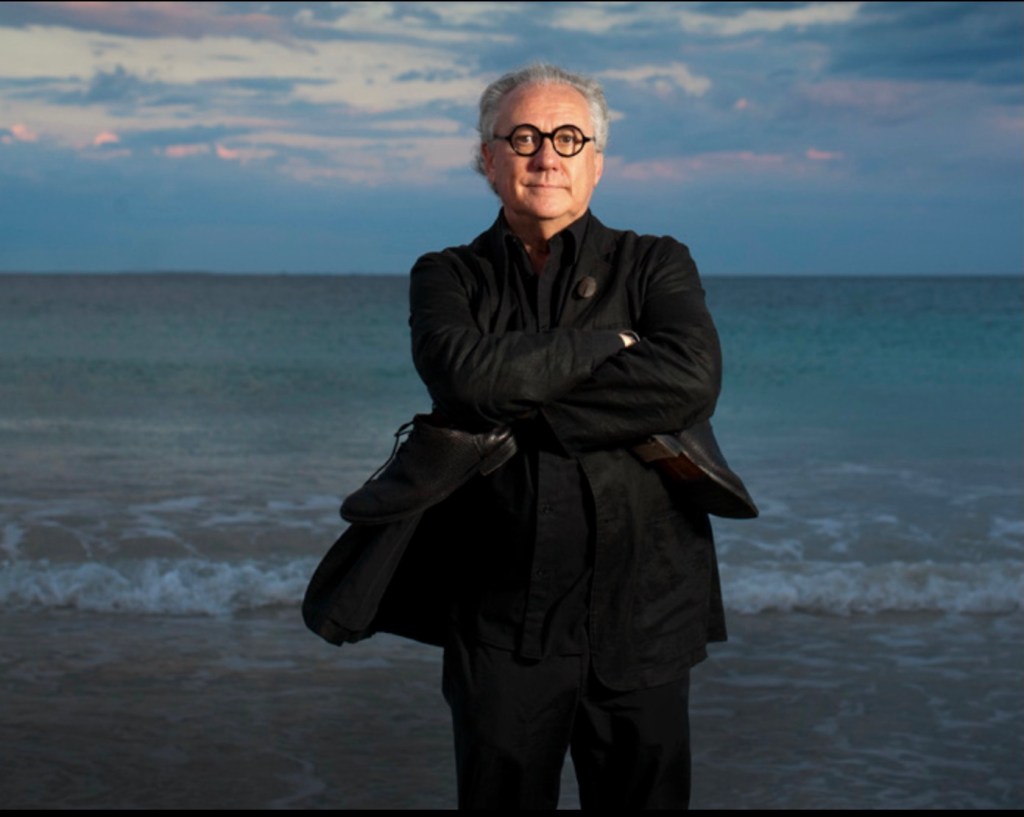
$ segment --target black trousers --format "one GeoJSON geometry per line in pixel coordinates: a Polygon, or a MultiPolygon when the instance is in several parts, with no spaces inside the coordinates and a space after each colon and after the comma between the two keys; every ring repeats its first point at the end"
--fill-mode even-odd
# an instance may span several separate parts
{"type": "Polygon", "coordinates": [[[459,809],[556,809],[558,802],[562,769],[567,751],[571,752],[579,788],[581,809],[687,809],[690,795],[690,760],[688,710],[689,677],[654,688],[622,692],[606,689],[593,676],[588,655],[551,657],[536,661],[521,659],[509,651],[466,641],[456,635],[450,639],[444,654],[443,691],[453,716],[459,809]]]}

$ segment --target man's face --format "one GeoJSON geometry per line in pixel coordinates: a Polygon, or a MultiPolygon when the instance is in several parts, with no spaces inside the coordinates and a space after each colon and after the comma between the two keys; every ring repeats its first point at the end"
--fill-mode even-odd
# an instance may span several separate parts
{"type": "MultiPolygon", "coordinates": [[[[603,169],[603,154],[596,152],[593,142],[588,142],[579,154],[565,158],[556,152],[550,139],[543,137],[541,149],[531,157],[517,155],[508,142],[498,139],[482,145],[482,152],[487,177],[501,199],[506,217],[513,229],[540,230],[546,239],[565,228],[585,212],[603,169]]],[[[499,111],[495,129],[496,135],[507,136],[516,126],[529,124],[548,134],[563,125],[575,125],[588,137],[593,137],[593,126],[585,98],[571,86],[555,84],[521,86],[505,98],[499,111]]]]}

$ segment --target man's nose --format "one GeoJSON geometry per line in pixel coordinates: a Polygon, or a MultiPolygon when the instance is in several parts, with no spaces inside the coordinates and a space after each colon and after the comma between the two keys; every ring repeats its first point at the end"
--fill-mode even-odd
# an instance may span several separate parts
{"type": "Polygon", "coordinates": [[[561,158],[555,150],[552,137],[544,135],[541,139],[540,149],[531,157],[535,166],[543,168],[552,168],[557,166],[561,158]]]}

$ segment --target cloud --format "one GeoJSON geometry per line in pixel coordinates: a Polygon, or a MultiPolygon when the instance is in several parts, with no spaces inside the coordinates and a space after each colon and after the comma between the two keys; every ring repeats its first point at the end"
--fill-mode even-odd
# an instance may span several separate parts
{"type": "Polygon", "coordinates": [[[790,29],[802,30],[814,26],[824,26],[848,23],[855,19],[864,3],[858,2],[824,2],[782,7],[784,4],[774,4],[780,7],[747,8],[736,13],[729,8],[741,4],[716,4],[721,13],[711,14],[684,10],[679,13],[680,26],[688,32],[714,35],[724,37],[733,37],[760,33],[777,32],[790,29]]]}
{"type": "Polygon", "coordinates": [[[277,154],[274,150],[263,148],[249,148],[245,147],[237,148],[230,148],[218,143],[214,146],[217,157],[226,161],[235,161],[245,164],[256,161],[266,160],[270,159],[277,154]]]}
{"type": "Polygon", "coordinates": [[[464,125],[456,120],[445,118],[435,118],[431,119],[398,119],[390,121],[377,120],[374,124],[375,129],[387,132],[414,132],[422,134],[455,134],[463,130],[464,125]]]}
{"type": "MultiPolygon", "coordinates": [[[[526,2],[432,2],[428,3],[405,3],[401,5],[426,7],[430,14],[445,24],[454,27],[464,27],[487,28],[502,27],[508,19],[536,11],[536,3],[526,2]]],[[[506,34],[507,39],[512,39],[511,35],[506,34]]]]}
{"type": "Polygon", "coordinates": [[[827,68],[832,74],[921,81],[965,81],[1020,89],[1024,83],[1024,61],[1022,55],[1024,20],[1020,3],[867,3],[854,36],[837,40],[831,44],[827,68]]]}
{"type": "Polygon", "coordinates": [[[169,158],[176,159],[206,154],[210,151],[210,147],[205,144],[179,144],[171,145],[158,149],[158,151],[169,158]]]}
{"type": "Polygon", "coordinates": [[[16,123],[7,128],[0,127],[0,144],[9,145],[19,142],[34,142],[38,141],[39,137],[38,133],[22,123],[16,123]]]}
{"type": "Polygon", "coordinates": [[[117,64],[110,70],[98,69],[87,82],[75,81],[73,90],[66,90],[71,83],[65,81],[56,87],[64,89],[54,95],[53,100],[60,104],[85,105],[147,105],[158,104],[159,97],[165,94],[167,86],[160,83],[147,82],[126,70],[123,65],[117,64]]]}
{"type": "Polygon", "coordinates": [[[22,123],[16,123],[11,126],[9,130],[10,134],[15,140],[23,142],[33,142],[38,141],[39,135],[22,123]]]}
{"type": "Polygon", "coordinates": [[[668,96],[678,89],[692,96],[702,96],[711,88],[711,79],[693,74],[687,65],[679,62],[673,62],[665,65],[641,65],[626,69],[615,69],[599,72],[598,76],[604,79],[618,80],[636,87],[648,88],[660,96],[668,96]]]}
{"type": "Polygon", "coordinates": [[[482,3],[344,2],[331,4],[328,8],[302,8],[293,16],[294,34],[308,37],[311,33],[333,35],[346,38],[374,39],[394,42],[430,44],[434,45],[487,42],[511,42],[516,38],[501,30],[499,23],[508,16],[524,10],[532,4],[516,3],[482,3]]]}
{"type": "Polygon", "coordinates": [[[137,97],[139,88],[143,85],[136,77],[129,75],[121,65],[117,65],[113,71],[109,72],[99,71],[95,74],[85,95],[85,102],[91,102],[120,101],[137,97]]]}
{"type": "Polygon", "coordinates": [[[716,151],[698,154],[628,162],[617,157],[610,157],[606,162],[612,175],[623,180],[633,182],[655,182],[674,183],[690,180],[701,175],[716,175],[738,172],[776,172],[784,169],[790,162],[783,153],[760,153],[753,151],[716,151]]]}
{"type": "Polygon", "coordinates": [[[802,30],[811,27],[844,24],[854,20],[864,4],[859,2],[836,2],[793,4],[772,4],[779,7],[749,7],[741,3],[694,4],[690,3],[617,3],[571,3],[571,8],[560,7],[554,14],[551,24],[560,28],[595,34],[608,34],[616,31],[658,28],[677,30],[692,34],[720,38],[738,37],[753,34],[778,32],[791,29],[802,30]],[[693,11],[693,5],[702,5],[709,10],[693,11]]]}
{"type": "Polygon", "coordinates": [[[2,76],[8,79],[56,79],[77,89],[63,101],[84,104],[123,101],[149,105],[194,104],[201,98],[216,106],[218,87],[245,88],[289,77],[290,82],[277,84],[277,100],[318,105],[346,105],[370,111],[400,110],[408,106],[434,103],[473,104],[483,85],[478,75],[447,48],[410,45],[397,48],[388,43],[323,41],[298,52],[277,42],[255,42],[241,38],[209,35],[202,41],[178,37],[146,39],[111,34],[98,41],[79,32],[58,28],[35,29],[0,29],[0,51],[3,55],[2,76]],[[83,89],[81,77],[91,78],[83,89]]]}
{"type": "Polygon", "coordinates": [[[245,11],[231,3],[137,2],[27,2],[2,4],[9,7],[0,17],[0,22],[24,27],[51,26],[135,37],[152,38],[181,37],[192,39],[223,36],[244,37],[259,40],[267,39],[288,42],[292,39],[281,18],[262,13],[245,11]]]}
{"type": "Polygon", "coordinates": [[[279,131],[252,134],[238,138],[235,142],[257,150],[271,152],[279,158],[278,169],[287,176],[300,181],[321,183],[342,182],[371,186],[401,185],[406,186],[437,183],[453,172],[466,171],[470,166],[474,138],[467,136],[422,133],[401,134],[366,137],[319,135],[279,131]]]}
{"type": "Polygon", "coordinates": [[[140,39],[120,34],[105,34],[100,38],[67,28],[0,29],[0,107],[15,92],[17,116],[37,123],[54,143],[84,151],[111,147],[94,143],[98,133],[118,134],[126,151],[178,159],[210,152],[225,160],[243,163],[268,162],[297,178],[343,178],[360,178],[368,184],[400,182],[402,167],[411,183],[425,183],[468,161],[427,144],[430,158],[412,169],[397,138],[374,136],[372,154],[376,160],[394,149],[394,163],[370,161],[362,171],[337,158],[337,152],[292,154],[279,135],[289,133],[295,143],[322,132],[353,137],[361,133],[417,133],[435,136],[467,134],[472,117],[425,116],[431,108],[471,110],[484,83],[447,48],[394,47],[380,43],[324,41],[298,52],[275,42],[209,36],[202,40],[174,37],[140,39]]]}
{"type": "Polygon", "coordinates": [[[94,138],[92,143],[96,148],[106,144],[118,144],[121,140],[115,132],[105,130],[97,134],[94,138]]]}
{"type": "MultiPolygon", "coordinates": [[[[933,110],[936,102],[937,89],[912,82],[862,79],[827,79],[820,82],[800,84],[793,89],[792,103],[794,107],[804,107],[811,117],[816,118],[828,113],[856,118],[861,128],[868,122],[888,124],[905,122],[933,110]]],[[[953,93],[955,89],[947,88],[946,95],[953,93]]]]}
{"type": "Polygon", "coordinates": [[[806,158],[813,161],[832,161],[844,158],[844,153],[836,151],[824,151],[811,147],[805,153],[806,158]]]}

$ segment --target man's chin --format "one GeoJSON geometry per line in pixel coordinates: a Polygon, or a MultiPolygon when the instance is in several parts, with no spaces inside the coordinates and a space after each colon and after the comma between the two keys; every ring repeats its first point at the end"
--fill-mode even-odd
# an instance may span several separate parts
{"type": "Polygon", "coordinates": [[[564,195],[534,196],[529,199],[520,210],[523,214],[541,220],[561,219],[569,215],[573,209],[569,204],[567,197],[564,195]]]}

